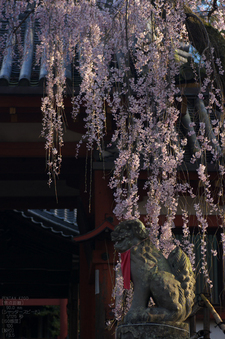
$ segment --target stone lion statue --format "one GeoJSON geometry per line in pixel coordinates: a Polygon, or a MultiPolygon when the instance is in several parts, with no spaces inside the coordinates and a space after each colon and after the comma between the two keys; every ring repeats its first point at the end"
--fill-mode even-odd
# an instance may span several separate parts
{"type": "Polygon", "coordinates": [[[183,322],[191,313],[195,295],[194,290],[195,284],[195,280],[190,261],[187,256],[180,247],[176,247],[169,255],[167,260],[163,255],[153,244],[150,240],[148,232],[142,222],[138,220],[128,220],[120,223],[111,234],[112,241],[115,242],[114,248],[121,253],[130,250],[130,265],[131,277],[134,287],[134,293],[131,307],[124,320],[125,323],[146,322],[183,322]],[[156,304],[152,307],[148,307],[150,296],[156,304]]]}

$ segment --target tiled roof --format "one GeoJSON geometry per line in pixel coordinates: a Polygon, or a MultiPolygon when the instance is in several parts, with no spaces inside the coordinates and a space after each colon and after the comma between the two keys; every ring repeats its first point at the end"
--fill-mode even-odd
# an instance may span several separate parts
{"type": "Polygon", "coordinates": [[[29,219],[33,223],[45,229],[50,231],[63,237],[71,239],[79,234],[78,224],[77,226],[76,217],[77,211],[75,210],[71,211],[67,209],[59,209],[57,210],[49,210],[51,211],[43,210],[37,210],[17,211],[14,212],[22,213],[21,214],[24,218],[29,219]]]}
{"type": "MultiPolygon", "coordinates": [[[[35,61],[36,53],[36,47],[38,44],[38,37],[37,35],[38,27],[37,23],[30,29],[29,18],[21,24],[21,38],[23,46],[23,56],[19,50],[18,45],[11,35],[9,35],[4,52],[4,57],[1,64],[0,77],[0,86],[26,86],[37,87],[42,86],[47,72],[46,66],[43,58],[38,66],[35,61]]],[[[79,87],[80,81],[80,77],[76,69],[71,65],[67,65],[65,72],[67,83],[75,87],[79,87]]],[[[177,59],[182,64],[187,63],[192,57],[191,53],[189,53],[189,45],[183,44],[175,53],[177,59]]],[[[4,22],[0,31],[0,35],[4,36],[6,32],[4,22]]]]}
{"type": "MultiPolygon", "coordinates": [[[[35,60],[36,54],[36,49],[38,42],[38,37],[36,33],[38,29],[37,24],[30,28],[27,21],[22,23],[21,28],[21,34],[23,46],[23,56],[19,50],[18,45],[13,38],[9,35],[6,45],[0,71],[0,86],[25,86],[38,87],[42,86],[47,73],[46,65],[43,57],[39,65],[37,65],[35,60]]],[[[78,87],[80,82],[80,78],[78,73],[73,65],[68,65],[65,70],[65,74],[68,84],[78,87]]],[[[3,27],[0,31],[0,35],[2,36],[6,33],[3,27]]]]}

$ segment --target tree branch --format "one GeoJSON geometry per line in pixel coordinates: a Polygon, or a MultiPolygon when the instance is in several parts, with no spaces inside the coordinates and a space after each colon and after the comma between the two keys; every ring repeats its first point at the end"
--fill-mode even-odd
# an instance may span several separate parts
{"type": "Polygon", "coordinates": [[[218,8],[217,4],[217,0],[214,0],[213,3],[212,7],[208,14],[208,21],[212,15],[217,9],[218,8]]]}

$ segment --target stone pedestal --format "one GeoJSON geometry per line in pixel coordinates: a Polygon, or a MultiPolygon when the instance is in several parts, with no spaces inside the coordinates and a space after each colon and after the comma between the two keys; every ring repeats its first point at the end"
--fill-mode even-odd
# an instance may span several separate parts
{"type": "Polygon", "coordinates": [[[116,339],[190,339],[189,329],[189,325],[186,323],[140,323],[141,324],[118,325],[116,332],[116,339]]]}

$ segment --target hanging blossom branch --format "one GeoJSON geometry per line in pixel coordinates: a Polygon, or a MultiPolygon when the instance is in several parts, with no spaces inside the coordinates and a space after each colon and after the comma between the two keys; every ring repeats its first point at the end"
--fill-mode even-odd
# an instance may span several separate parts
{"type": "Polygon", "coordinates": [[[198,227],[201,229],[201,270],[203,274],[206,279],[206,281],[209,285],[210,288],[214,287],[213,286],[212,282],[209,276],[208,266],[207,259],[207,246],[206,237],[208,224],[202,213],[202,212],[201,208],[199,204],[195,204],[194,206],[196,211],[196,216],[199,223],[198,227]]]}
{"type": "Polygon", "coordinates": [[[41,3],[36,12],[36,18],[39,22],[41,29],[39,33],[39,38],[41,42],[37,55],[46,69],[46,92],[42,101],[43,123],[42,135],[46,140],[47,162],[49,179],[48,183],[51,184],[52,178],[56,178],[60,172],[62,157],[61,149],[64,143],[63,141],[64,123],[64,98],[66,86],[66,77],[65,73],[67,64],[70,59],[69,52],[73,48],[69,44],[68,40],[71,28],[71,22],[69,26],[67,18],[72,5],[67,7],[62,3],[57,3],[50,1],[41,3]]]}
{"type": "Polygon", "coordinates": [[[79,65],[78,69],[82,79],[79,95],[73,99],[74,108],[73,111],[74,120],[79,112],[80,105],[84,105],[86,108],[85,126],[87,131],[84,137],[87,147],[90,151],[96,143],[99,152],[102,153],[102,141],[106,131],[106,117],[105,104],[109,99],[109,93],[112,86],[111,80],[109,76],[109,64],[111,60],[112,52],[111,46],[105,44],[105,34],[111,27],[111,19],[107,10],[100,9],[95,2],[88,2],[84,1],[80,3],[80,10],[83,17],[80,23],[79,32],[79,39],[77,48],[79,56],[79,65]]]}
{"type": "MultiPolygon", "coordinates": [[[[219,166],[219,180],[221,183],[221,187],[223,187],[223,166],[219,165],[217,161],[221,159],[222,152],[220,139],[224,133],[224,128],[223,124],[218,118],[210,121],[207,114],[214,114],[216,117],[223,112],[223,108],[221,104],[223,101],[223,95],[220,99],[220,89],[216,88],[214,79],[212,79],[213,75],[213,65],[203,54],[202,59],[205,65],[206,76],[203,82],[199,96],[200,100],[204,99],[204,95],[208,90],[209,94],[207,102],[207,113],[202,104],[203,102],[199,101],[198,107],[199,111],[199,122],[198,131],[196,138],[199,144],[199,148],[192,157],[191,162],[196,163],[199,182],[199,190],[198,194],[199,203],[195,204],[194,205],[199,226],[201,238],[201,256],[202,256],[200,268],[208,283],[210,288],[212,288],[212,282],[209,277],[208,267],[206,254],[207,252],[207,239],[208,215],[214,213],[221,217],[221,210],[219,201],[215,194],[211,188],[211,179],[207,168],[207,164],[211,158],[211,162],[215,167],[219,166]]],[[[221,196],[221,192],[219,192],[219,196],[221,196]]]]}
{"type": "MultiPolygon", "coordinates": [[[[173,168],[177,167],[176,159],[180,162],[184,153],[177,148],[178,138],[174,126],[180,112],[173,107],[174,99],[174,95],[177,94],[174,77],[178,72],[178,66],[175,61],[170,64],[171,60],[174,60],[174,52],[175,44],[171,44],[170,38],[166,39],[170,25],[173,24],[173,33],[177,31],[176,39],[180,32],[180,27],[177,27],[176,15],[176,11],[173,11],[173,17],[169,15],[171,8],[167,8],[168,17],[166,21],[162,17],[162,3],[157,1],[154,7],[149,3],[144,12],[139,9],[131,7],[137,5],[130,2],[129,6],[131,13],[135,12],[137,24],[134,31],[134,26],[129,30],[130,34],[130,41],[128,45],[134,44],[134,35],[137,41],[135,48],[127,52],[126,43],[122,46],[119,58],[120,66],[120,76],[117,95],[114,95],[114,100],[112,105],[114,117],[117,123],[117,129],[114,138],[122,155],[125,151],[128,158],[132,159],[131,153],[137,158],[144,159],[144,169],[150,168],[155,173],[156,183],[160,183],[157,177],[162,170],[166,183],[170,181],[171,193],[172,194],[174,182],[172,179],[168,180],[168,171],[171,177],[174,173],[173,168]],[[151,39],[148,27],[143,27],[143,20],[139,20],[138,15],[146,17],[146,26],[151,24],[150,18],[154,15],[156,30],[153,26],[151,39]],[[150,164],[150,159],[160,148],[161,156],[156,155],[154,166],[150,164]],[[128,97],[124,104],[130,109],[124,109],[123,103],[121,103],[121,94],[128,97]],[[129,55],[134,55],[133,60],[133,64],[126,65],[129,55]],[[127,140],[124,142],[123,136],[120,140],[116,139],[121,135],[127,135],[127,140]],[[131,66],[135,67],[135,73],[133,72],[131,66]],[[162,27],[162,32],[159,31],[158,27],[162,27]],[[169,77],[168,76],[168,66],[169,68],[169,77]],[[122,59],[121,55],[126,57],[122,59]],[[129,82],[127,79],[129,73],[129,82]],[[176,155],[172,155],[173,151],[176,155]]],[[[116,161],[116,169],[115,174],[119,178],[119,170],[123,178],[129,182],[130,171],[136,172],[135,178],[138,178],[139,165],[134,169],[126,169],[127,176],[124,178],[124,173],[123,163],[120,168],[118,164],[126,158],[119,157],[116,161]]],[[[137,206],[137,187],[135,186],[134,190],[130,196],[131,199],[129,205],[137,206]]],[[[118,199],[120,211],[117,215],[120,219],[123,215],[122,211],[129,200],[124,200],[124,205],[118,199]]],[[[119,188],[117,192],[117,197],[121,195],[124,191],[119,188]]],[[[171,223],[173,218],[169,218],[169,223],[171,223]]],[[[118,78],[118,71],[114,76],[118,78]]],[[[130,174],[133,180],[134,174],[130,174]]],[[[121,37],[118,41],[123,41],[121,37]]],[[[149,199],[151,204],[153,199],[149,199]]],[[[131,217],[129,213],[126,217],[131,217]]]]}
{"type": "Polygon", "coordinates": [[[195,260],[194,245],[191,241],[190,236],[190,230],[188,224],[189,220],[187,211],[183,209],[182,213],[183,227],[182,225],[183,231],[183,236],[182,247],[184,251],[185,251],[189,258],[192,266],[193,271],[195,271],[195,260]]]}
{"type": "MultiPolygon", "coordinates": [[[[131,288],[128,290],[124,290],[123,285],[123,278],[121,270],[121,257],[115,268],[116,275],[115,284],[112,294],[112,299],[113,297],[114,301],[112,305],[110,305],[113,309],[114,316],[117,321],[121,321],[126,313],[127,313],[131,305],[133,297],[133,284],[131,284],[131,288]]],[[[110,325],[110,320],[109,322],[109,327],[110,325]]]]}

